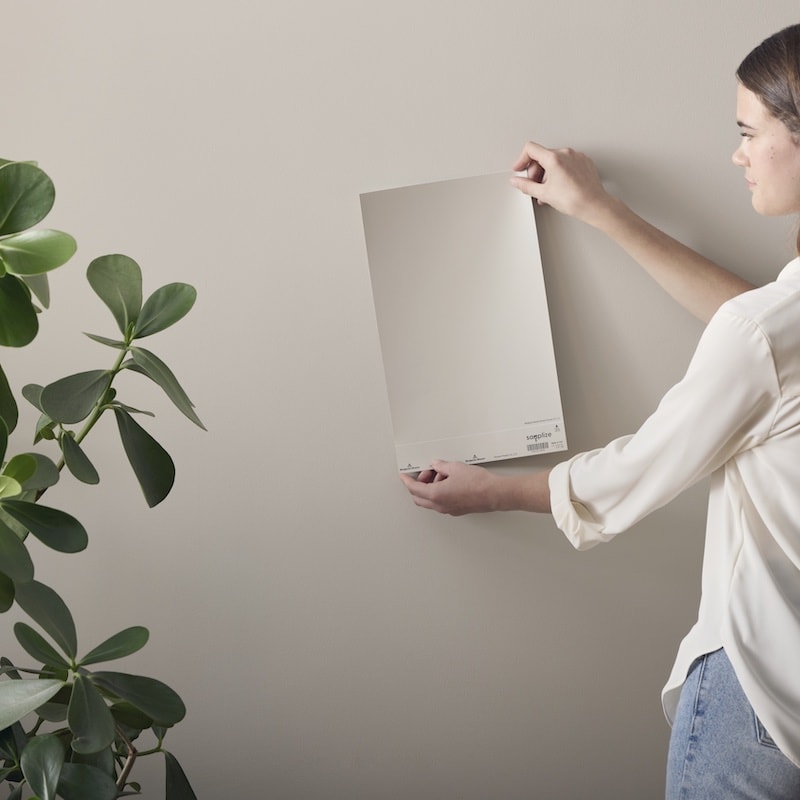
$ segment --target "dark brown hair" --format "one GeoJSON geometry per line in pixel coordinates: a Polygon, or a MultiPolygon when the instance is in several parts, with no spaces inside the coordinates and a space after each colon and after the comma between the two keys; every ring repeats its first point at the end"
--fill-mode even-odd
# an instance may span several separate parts
{"type": "MultiPolygon", "coordinates": [[[[783,29],[767,38],[747,55],[736,70],[736,77],[743,86],[755,94],[769,112],[786,126],[796,140],[800,143],[800,23],[783,29]]],[[[797,251],[800,255],[800,230],[797,239],[797,251]]]]}

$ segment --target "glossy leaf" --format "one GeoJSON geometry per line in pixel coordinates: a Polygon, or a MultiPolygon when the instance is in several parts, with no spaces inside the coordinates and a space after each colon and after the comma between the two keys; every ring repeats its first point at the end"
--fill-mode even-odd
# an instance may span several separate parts
{"type": "Polygon", "coordinates": [[[0,570],[0,613],[5,613],[11,608],[14,602],[15,593],[13,580],[7,575],[0,570]]]}
{"type": "Polygon", "coordinates": [[[6,728],[21,719],[54,696],[64,685],[64,681],[53,679],[26,679],[24,680],[0,680],[0,729],[6,728]]]}
{"type": "Polygon", "coordinates": [[[25,786],[26,785],[20,781],[16,786],[7,796],[6,800],[21,800],[22,796],[22,791],[25,786]]]}
{"type": "Polygon", "coordinates": [[[127,412],[130,414],[139,414],[155,418],[155,414],[150,411],[133,407],[129,405],[117,402],[114,403],[114,408],[117,408],[127,412]]]}
{"type": "Polygon", "coordinates": [[[122,658],[137,652],[147,643],[149,636],[149,630],[141,626],[134,626],[126,629],[109,638],[89,652],[80,662],[81,666],[122,658]]]}
{"type": "Polygon", "coordinates": [[[0,235],[7,235],[25,230],[37,224],[50,212],[55,199],[55,189],[51,180],[39,167],[28,162],[10,162],[0,167],[0,235]]]}
{"type": "Polygon", "coordinates": [[[115,740],[115,724],[109,708],[95,686],[84,676],[78,675],[75,680],[68,712],[68,725],[75,735],[71,745],[74,751],[83,754],[96,753],[106,748],[115,740]]]}
{"type": "Polygon", "coordinates": [[[126,345],[124,341],[112,339],[95,334],[88,333],[84,333],[85,336],[101,344],[117,349],[125,349],[126,345]]]}
{"type": "Polygon", "coordinates": [[[18,500],[2,500],[1,507],[6,513],[22,525],[47,546],[59,552],[72,553],[83,551],[88,543],[88,536],[84,527],[78,520],[65,512],[35,503],[18,500]]]}
{"type": "Polygon", "coordinates": [[[122,254],[102,256],[92,261],[87,270],[87,279],[94,291],[106,305],[113,315],[121,332],[126,335],[130,324],[135,323],[138,318],[142,305],[142,278],[140,266],[132,259],[122,254]]]}
{"type": "Polygon", "coordinates": [[[112,776],[115,769],[114,756],[111,746],[98,752],[85,754],[75,753],[72,758],[72,762],[92,766],[112,776]]]}
{"type": "Polygon", "coordinates": [[[3,656],[4,657],[0,657],[0,675],[8,675],[15,680],[22,680],[21,676],[9,659],[3,656]]]}
{"type": "Polygon", "coordinates": [[[140,732],[152,727],[154,723],[152,717],[142,712],[130,704],[124,701],[113,703],[111,707],[112,714],[117,722],[126,728],[140,732]]]}
{"type": "Polygon", "coordinates": [[[32,458],[36,465],[33,474],[29,477],[21,481],[23,491],[37,491],[48,488],[56,484],[59,479],[59,472],[55,463],[48,457],[38,453],[27,453],[20,456],[26,458],[32,458]]]}
{"type": "Polygon", "coordinates": [[[65,756],[65,748],[59,737],[54,734],[43,734],[31,738],[22,753],[20,763],[24,775],[32,791],[42,800],[54,800],[65,756]]]}
{"type": "Polygon", "coordinates": [[[162,360],[147,350],[137,347],[131,347],[130,351],[135,366],[144,374],[160,386],[175,405],[184,415],[205,431],[204,425],[194,411],[194,405],[178,382],[171,370],[162,360]]]}
{"type": "Polygon", "coordinates": [[[76,252],[77,244],[74,238],[68,234],[53,230],[33,230],[0,239],[0,258],[9,273],[19,276],[28,276],[42,274],[65,264],[76,252]]]}
{"type": "Polygon", "coordinates": [[[114,696],[126,701],[157,722],[166,726],[171,726],[179,722],[185,716],[186,710],[181,698],[167,685],[153,678],[116,672],[93,672],[89,676],[96,686],[114,696]]]}
{"type": "Polygon", "coordinates": [[[58,794],[65,800],[114,800],[119,796],[115,782],[110,775],[93,766],[79,763],[64,763],[58,787],[58,794]]]}
{"type": "Polygon", "coordinates": [[[28,616],[40,626],[62,650],[72,662],[77,654],[77,637],[73,618],[65,603],[52,588],[34,580],[24,584],[16,584],[16,602],[28,616]]]}
{"type": "Polygon", "coordinates": [[[46,273],[34,275],[27,275],[22,278],[24,282],[45,309],[49,308],[50,302],[50,291],[48,278],[46,273]]]}
{"type": "MultiPolygon", "coordinates": [[[[4,422],[8,433],[12,433],[16,427],[18,420],[18,408],[6,376],[0,364],[0,419],[4,422]]],[[[0,461],[2,461],[2,456],[0,456],[0,461]]]]}
{"type": "Polygon", "coordinates": [[[0,499],[5,498],[15,497],[20,495],[22,491],[21,485],[16,480],[5,475],[0,475],[0,499]]]}
{"type": "Polygon", "coordinates": [[[23,541],[0,519],[0,569],[3,573],[14,581],[24,583],[32,580],[34,575],[34,566],[29,553],[23,541]]]}
{"type": "Polygon", "coordinates": [[[96,469],[88,457],[80,446],[71,435],[65,433],[61,438],[60,441],[65,463],[70,472],[75,478],[84,483],[93,485],[99,483],[100,479],[96,469]]]}
{"type": "Polygon", "coordinates": [[[169,751],[164,751],[165,761],[165,800],[198,800],[182,768],[176,758],[169,751]]]}
{"type": "Polygon", "coordinates": [[[15,276],[7,274],[0,277],[0,346],[22,347],[28,344],[36,337],[39,327],[37,314],[30,298],[30,293],[22,282],[15,276]]]}
{"type": "Polygon", "coordinates": [[[114,411],[124,449],[149,506],[153,507],[162,501],[169,493],[174,483],[175,473],[174,463],[169,455],[153,437],[134,421],[129,413],[115,406],[114,411]]]}
{"type": "Polygon", "coordinates": [[[36,710],[37,716],[49,722],[60,723],[65,723],[67,718],[68,703],[71,696],[71,687],[64,687],[54,698],[40,706],[36,710]]]}
{"type": "Polygon", "coordinates": [[[89,415],[108,387],[111,373],[106,370],[92,370],[68,376],[43,387],[40,397],[41,408],[51,419],[61,423],[78,423],[89,415]]]}
{"type": "Polygon", "coordinates": [[[22,388],[21,392],[24,398],[40,411],[44,411],[41,405],[41,394],[44,387],[38,384],[30,383],[32,384],[27,384],[22,388]]]}
{"type": "Polygon", "coordinates": [[[16,723],[0,731],[0,757],[14,761],[18,761],[20,755],[27,741],[24,731],[19,723],[16,723]]]}
{"type": "Polygon", "coordinates": [[[37,468],[37,459],[31,454],[19,454],[10,459],[3,470],[3,476],[15,480],[20,486],[20,492],[25,483],[33,478],[37,468]]]}
{"type": "Polygon", "coordinates": [[[56,649],[35,630],[24,622],[17,622],[14,627],[15,636],[20,644],[30,656],[45,665],[57,667],[66,670],[70,669],[70,665],[56,649]]]}
{"type": "Polygon", "coordinates": [[[56,423],[46,415],[42,414],[36,424],[35,431],[34,444],[35,444],[42,440],[52,441],[57,438],[55,431],[56,423]]]}
{"type": "Polygon", "coordinates": [[[134,338],[142,338],[159,332],[173,325],[187,314],[194,305],[196,298],[196,291],[193,286],[183,283],[172,283],[159,288],[147,299],[142,308],[135,326],[134,338]]]}
{"type": "Polygon", "coordinates": [[[9,433],[4,420],[0,417],[0,465],[2,465],[6,452],[8,444],[9,433]]]}

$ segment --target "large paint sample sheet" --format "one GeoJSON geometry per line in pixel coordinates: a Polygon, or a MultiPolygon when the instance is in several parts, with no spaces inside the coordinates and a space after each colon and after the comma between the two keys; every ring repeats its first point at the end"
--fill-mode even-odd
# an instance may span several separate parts
{"type": "Polygon", "coordinates": [[[369,267],[399,470],[412,473],[426,468],[437,458],[477,463],[565,450],[567,445],[532,201],[510,186],[507,172],[370,192],[360,195],[369,267]]]}

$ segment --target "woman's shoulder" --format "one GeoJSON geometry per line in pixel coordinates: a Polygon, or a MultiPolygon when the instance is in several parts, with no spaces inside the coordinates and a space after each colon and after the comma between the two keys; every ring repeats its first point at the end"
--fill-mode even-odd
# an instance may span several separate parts
{"type": "Polygon", "coordinates": [[[796,258],[785,267],[774,281],[741,294],[729,300],[721,306],[717,314],[722,317],[731,316],[751,321],[763,328],[767,332],[774,328],[783,329],[788,323],[793,330],[797,328],[800,337],[800,327],[796,324],[800,318],[800,258],[796,258]]]}

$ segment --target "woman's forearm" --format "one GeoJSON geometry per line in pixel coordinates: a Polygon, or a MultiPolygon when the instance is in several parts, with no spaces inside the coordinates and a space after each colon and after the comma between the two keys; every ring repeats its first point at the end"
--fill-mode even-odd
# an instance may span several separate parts
{"type": "Polygon", "coordinates": [[[702,321],[707,323],[723,302],[755,287],[748,282],[671,237],[647,222],[616,198],[611,198],[588,222],[607,235],[624,249],[666,292],[691,313],[702,321]]]}

